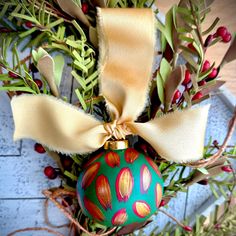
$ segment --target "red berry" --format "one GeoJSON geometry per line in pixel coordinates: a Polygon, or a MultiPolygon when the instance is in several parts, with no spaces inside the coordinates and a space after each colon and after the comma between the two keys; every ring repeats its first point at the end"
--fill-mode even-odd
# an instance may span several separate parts
{"type": "Polygon", "coordinates": [[[181,96],[181,92],[178,90],[177,89],[173,97],[173,102],[176,102],[181,96]]]}
{"type": "Polygon", "coordinates": [[[217,224],[216,223],[214,227],[216,230],[220,230],[221,229],[221,225],[218,223],[217,224]]]}
{"type": "Polygon", "coordinates": [[[163,207],[164,206],[167,204],[165,200],[161,200],[160,205],[159,203],[159,207],[163,207]]]}
{"type": "Polygon", "coordinates": [[[192,227],[188,226],[184,226],[183,228],[185,231],[192,232],[193,228],[192,230],[192,227]]]}
{"type": "Polygon", "coordinates": [[[143,143],[139,145],[139,147],[143,153],[147,153],[148,151],[147,152],[148,147],[147,144],[143,143]]]}
{"type": "Polygon", "coordinates": [[[226,43],[230,42],[232,38],[232,37],[231,33],[227,32],[226,34],[222,39],[223,42],[226,43]]]}
{"type": "Polygon", "coordinates": [[[42,145],[38,143],[35,143],[34,148],[35,151],[41,154],[45,153],[46,151],[42,145]]]}
{"type": "Polygon", "coordinates": [[[34,26],[34,24],[30,21],[26,21],[25,24],[26,27],[29,28],[33,28],[34,26]]]}
{"type": "Polygon", "coordinates": [[[196,51],[195,46],[194,48],[193,43],[189,43],[188,46],[188,48],[194,51],[196,51]]]}
{"type": "Polygon", "coordinates": [[[228,32],[226,27],[222,26],[218,28],[216,32],[216,35],[222,38],[223,40],[223,38],[228,32]]]}
{"type": "Polygon", "coordinates": [[[217,76],[218,72],[216,68],[213,68],[211,72],[208,76],[209,78],[213,79],[217,76]]]}
{"type": "Polygon", "coordinates": [[[43,84],[41,80],[37,79],[34,80],[34,81],[37,85],[39,89],[42,88],[43,84]]]}
{"type": "Polygon", "coordinates": [[[56,168],[54,168],[51,166],[47,166],[46,168],[45,166],[44,172],[45,176],[49,178],[50,179],[55,179],[57,177],[57,173],[55,169],[56,168]]]}
{"type": "Polygon", "coordinates": [[[197,183],[201,185],[208,185],[208,180],[206,179],[204,179],[197,182],[197,183]]]}
{"type": "Polygon", "coordinates": [[[185,73],[185,78],[183,82],[182,83],[183,85],[187,85],[191,80],[191,75],[189,70],[186,70],[185,73]]]}
{"type": "Polygon", "coordinates": [[[89,9],[89,5],[86,3],[82,3],[82,10],[84,14],[87,14],[89,9]]]}
{"type": "Polygon", "coordinates": [[[64,168],[66,169],[70,169],[73,163],[73,160],[69,157],[64,156],[61,158],[61,162],[64,168]]]}
{"type": "Polygon", "coordinates": [[[199,86],[203,86],[206,85],[207,82],[204,80],[203,80],[199,82],[198,83],[199,86]]]}
{"type": "Polygon", "coordinates": [[[13,72],[9,71],[8,74],[9,77],[14,78],[18,78],[18,75],[13,72]]]}
{"type": "Polygon", "coordinates": [[[203,97],[203,94],[201,92],[197,92],[193,97],[192,100],[194,101],[199,99],[203,97]]]}
{"type": "Polygon", "coordinates": [[[223,171],[229,173],[233,172],[233,168],[232,170],[231,166],[222,166],[221,169],[223,171]]]}
{"type": "Polygon", "coordinates": [[[211,66],[209,61],[208,60],[204,60],[206,61],[204,62],[202,68],[202,72],[203,72],[207,71],[210,67],[211,66]]]}

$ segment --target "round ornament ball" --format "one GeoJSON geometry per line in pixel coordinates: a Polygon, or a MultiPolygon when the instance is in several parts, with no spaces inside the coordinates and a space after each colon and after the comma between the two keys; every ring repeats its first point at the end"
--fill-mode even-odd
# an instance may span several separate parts
{"type": "Polygon", "coordinates": [[[126,148],[128,149],[113,150],[109,149],[93,158],[85,165],[82,173],[80,174],[77,185],[77,195],[80,206],[85,215],[101,224],[108,226],[122,226],[138,222],[144,222],[153,214],[157,211],[163,194],[163,180],[157,166],[150,157],[145,156],[132,148],[126,148]]]}

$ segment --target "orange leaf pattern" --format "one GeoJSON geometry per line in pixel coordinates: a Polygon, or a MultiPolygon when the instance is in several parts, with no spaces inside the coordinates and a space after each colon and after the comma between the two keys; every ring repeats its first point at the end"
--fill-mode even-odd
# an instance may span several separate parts
{"type": "Polygon", "coordinates": [[[103,208],[106,210],[109,208],[112,209],[111,202],[111,192],[110,185],[108,179],[105,175],[99,175],[96,181],[96,194],[99,201],[103,208]]]}
{"type": "Polygon", "coordinates": [[[133,210],[136,215],[141,218],[143,218],[149,215],[150,213],[150,207],[146,202],[142,201],[136,201],[133,205],[133,210]]]}
{"type": "Polygon", "coordinates": [[[116,212],[112,218],[112,224],[115,225],[121,225],[125,223],[128,217],[126,210],[127,209],[120,209],[120,210],[116,212]]]}
{"type": "Polygon", "coordinates": [[[120,165],[120,158],[118,154],[115,152],[112,151],[108,152],[105,156],[105,160],[107,164],[108,165],[113,168],[117,166],[118,168],[120,165]]]}
{"type": "Polygon", "coordinates": [[[98,207],[97,205],[96,205],[90,200],[85,196],[84,197],[84,205],[87,210],[91,215],[93,218],[99,221],[103,221],[104,220],[104,216],[102,212],[98,207]]]}
{"type": "Polygon", "coordinates": [[[125,152],[125,159],[127,163],[132,163],[138,158],[139,154],[140,153],[135,150],[136,149],[131,148],[128,148],[125,152]]]}
{"type": "Polygon", "coordinates": [[[115,185],[117,198],[118,198],[118,201],[122,201],[126,202],[129,198],[131,194],[133,189],[134,181],[132,174],[129,168],[125,167],[126,168],[122,168],[118,174],[115,185]]]}
{"type": "Polygon", "coordinates": [[[81,185],[82,183],[82,188],[85,189],[91,184],[93,180],[96,176],[98,172],[100,167],[100,163],[98,162],[95,163],[90,165],[85,172],[82,178],[81,185]]]}
{"type": "Polygon", "coordinates": [[[143,166],[142,164],[140,178],[140,183],[141,191],[143,194],[147,192],[150,186],[152,177],[150,172],[147,166],[144,164],[143,166]]]}

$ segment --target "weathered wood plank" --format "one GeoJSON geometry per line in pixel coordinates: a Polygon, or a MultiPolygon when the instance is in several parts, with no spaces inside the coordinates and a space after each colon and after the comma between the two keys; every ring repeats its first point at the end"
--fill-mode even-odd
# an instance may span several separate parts
{"type": "MultiPolygon", "coordinates": [[[[45,224],[44,213],[44,199],[26,199],[24,200],[0,200],[0,235],[5,236],[11,232],[15,231],[15,230],[24,228],[29,227],[46,227],[51,228],[45,224]]],[[[53,204],[49,204],[49,216],[52,224],[60,225],[64,224],[68,222],[66,218],[63,215],[53,204]]],[[[19,232],[19,236],[23,235],[32,236],[47,236],[52,234],[41,231],[28,232],[20,233],[19,232]]],[[[65,235],[68,235],[68,228],[63,228],[59,229],[54,229],[60,232],[65,235]]]]}
{"type": "Polygon", "coordinates": [[[39,154],[35,152],[33,148],[34,144],[34,141],[27,141],[22,142],[22,151],[21,156],[4,157],[0,157],[0,198],[19,198],[26,197],[30,198],[32,197],[36,198],[38,197],[42,197],[41,191],[48,188],[58,186],[60,185],[60,179],[51,180],[47,179],[44,175],[43,171],[45,166],[50,165],[57,167],[53,160],[45,154],[39,154]]]}

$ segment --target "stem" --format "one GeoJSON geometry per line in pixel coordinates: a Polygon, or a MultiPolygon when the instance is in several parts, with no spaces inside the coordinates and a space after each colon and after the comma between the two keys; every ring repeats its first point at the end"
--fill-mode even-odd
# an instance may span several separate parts
{"type": "Polygon", "coordinates": [[[203,39],[201,33],[201,25],[200,25],[196,16],[194,10],[192,2],[192,0],[189,0],[190,5],[192,13],[194,19],[195,25],[197,29],[197,34],[201,44],[201,47],[204,48],[204,44],[203,39]]]}
{"type": "Polygon", "coordinates": [[[179,221],[173,216],[165,211],[159,208],[158,211],[162,212],[164,214],[170,218],[177,223],[177,224],[183,228],[184,227],[186,226],[179,221]]]}

